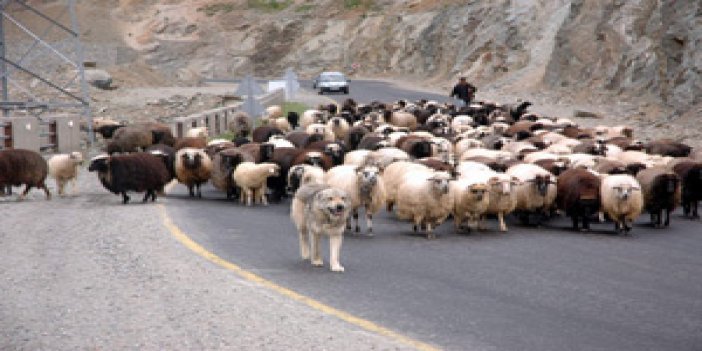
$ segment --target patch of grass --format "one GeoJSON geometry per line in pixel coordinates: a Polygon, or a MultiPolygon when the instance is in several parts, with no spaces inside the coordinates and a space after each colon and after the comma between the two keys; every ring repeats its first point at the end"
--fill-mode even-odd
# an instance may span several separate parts
{"type": "Polygon", "coordinates": [[[230,12],[234,10],[234,5],[230,3],[214,3],[216,4],[211,4],[197,9],[198,12],[204,12],[206,16],[211,17],[215,15],[220,12],[225,13],[230,12]]]}
{"type": "Polygon", "coordinates": [[[366,10],[370,8],[374,5],[374,1],[372,0],[344,0],[344,8],[347,9],[362,9],[366,10]]]}
{"type": "Polygon", "coordinates": [[[232,132],[226,131],[228,132],[225,132],[216,136],[213,136],[208,139],[208,141],[210,141],[216,139],[222,139],[231,140],[234,138],[234,134],[232,132]]]}
{"type": "Polygon", "coordinates": [[[300,116],[306,110],[310,108],[306,105],[302,103],[298,102],[291,101],[289,102],[285,102],[283,105],[283,116],[287,116],[288,112],[292,111],[297,112],[300,116]]]}
{"type": "Polygon", "coordinates": [[[247,3],[249,8],[251,8],[266,11],[278,11],[283,10],[291,5],[294,2],[291,0],[248,0],[247,3]]]}
{"type": "Polygon", "coordinates": [[[295,12],[307,12],[315,8],[318,5],[312,4],[301,4],[295,8],[295,12]]]}

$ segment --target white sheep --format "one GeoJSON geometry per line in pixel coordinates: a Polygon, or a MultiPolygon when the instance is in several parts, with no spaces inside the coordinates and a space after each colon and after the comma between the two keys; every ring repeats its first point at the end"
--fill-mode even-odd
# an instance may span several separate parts
{"type": "Polygon", "coordinates": [[[542,152],[555,154],[558,155],[567,155],[572,153],[573,149],[569,146],[558,143],[556,144],[552,144],[545,148],[542,152]]]}
{"type": "Polygon", "coordinates": [[[196,128],[192,128],[187,131],[185,137],[200,138],[204,138],[208,137],[208,128],[206,127],[194,127],[196,128]]]}
{"type": "Polygon", "coordinates": [[[404,178],[398,189],[396,203],[397,205],[396,214],[399,219],[410,220],[413,224],[413,229],[415,232],[423,227],[426,231],[427,239],[435,238],[435,234],[431,230],[439,225],[450,215],[453,208],[453,199],[449,190],[449,185],[451,178],[447,172],[418,172],[409,174],[404,178]]]}
{"type": "Polygon", "coordinates": [[[282,132],[287,133],[293,130],[293,129],[290,123],[287,119],[286,117],[280,117],[276,118],[272,118],[268,119],[268,124],[269,126],[277,128],[281,130],[282,132]]]}
{"type": "Polygon", "coordinates": [[[265,196],[266,190],[266,182],[268,178],[278,176],[280,172],[280,166],[274,163],[267,162],[258,164],[251,162],[242,162],[234,171],[232,175],[235,182],[241,189],[241,203],[246,203],[247,206],[251,206],[254,203],[269,205],[265,196]]]}
{"type": "Polygon", "coordinates": [[[265,114],[268,120],[270,120],[279,118],[283,117],[283,110],[281,106],[277,105],[270,105],[272,106],[268,106],[265,110],[265,114]]]}
{"type": "MultiPolygon", "coordinates": [[[[372,217],[384,206],[386,199],[386,193],[383,181],[381,177],[381,170],[377,166],[369,165],[357,167],[357,166],[340,165],[329,169],[325,176],[325,182],[332,187],[344,190],[350,195],[352,212],[355,223],[355,232],[359,233],[360,229],[358,215],[359,208],[363,207],[365,212],[368,234],[372,236],[372,217]]],[[[346,229],[351,229],[350,218],[346,229]]]]}
{"type": "Polygon", "coordinates": [[[473,172],[478,171],[491,171],[490,167],[482,163],[474,161],[460,161],[455,169],[456,173],[457,173],[463,177],[468,176],[473,172]]]}
{"type": "Polygon", "coordinates": [[[538,161],[547,160],[557,161],[562,160],[562,156],[557,154],[543,151],[538,151],[536,152],[529,153],[524,156],[523,161],[526,163],[534,163],[538,161]]]}
{"type": "Polygon", "coordinates": [[[463,177],[451,183],[450,188],[454,204],[452,211],[454,219],[454,229],[457,234],[467,218],[468,222],[468,231],[475,229],[483,229],[481,221],[487,211],[489,204],[489,189],[487,183],[481,180],[470,177],[463,177]]]}
{"type": "Polygon", "coordinates": [[[75,194],[77,189],[76,181],[77,179],[79,166],[83,163],[83,155],[79,152],[72,152],[69,154],[58,154],[51,157],[48,161],[48,171],[50,176],[55,179],[59,195],[64,195],[65,186],[70,180],[72,193],[75,194]]]}
{"type": "Polygon", "coordinates": [[[472,117],[467,115],[457,115],[459,116],[455,116],[451,122],[451,126],[456,132],[460,133],[464,131],[471,130],[473,129],[472,124],[473,126],[474,121],[472,117]]]}
{"type": "Polygon", "coordinates": [[[275,136],[271,136],[267,142],[268,144],[272,144],[275,148],[295,148],[295,146],[293,143],[279,135],[273,135],[275,136]]]}
{"type": "Polygon", "coordinates": [[[459,160],[465,160],[476,157],[484,157],[492,159],[496,161],[500,161],[507,160],[513,158],[511,153],[506,151],[486,149],[482,148],[472,148],[474,149],[469,149],[462,153],[459,160]]]}
{"type": "Polygon", "coordinates": [[[387,139],[391,146],[397,147],[397,141],[401,138],[408,135],[408,133],[403,131],[397,131],[391,133],[387,135],[387,139]]]}
{"type": "Polygon", "coordinates": [[[308,134],[313,135],[313,134],[322,135],[325,141],[336,141],[335,134],[324,124],[318,123],[314,123],[307,126],[305,130],[308,134]]]}
{"type": "Polygon", "coordinates": [[[397,191],[405,176],[417,173],[432,173],[432,170],[428,167],[424,165],[407,161],[400,161],[389,164],[384,170],[382,177],[386,193],[387,210],[391,212],[397,197],[397,191]]]}
{"type": "Polygon", "coordinates": [[[394,147],[384,147],[372,152],[371,153],[366,160],[366,163],[370,163],[384,168],[393,162],[410,160],[409,154],[402,150],[394,147]]]}
{"type": "Polygon", "coordinates": [[[334,135],[336,140],[344,140],[348,132],[350,127],[348,123],[344,118],[340,117],[333,117],[328,121],[326,125],[327,129],[331,131],[334,135]]]}
{"type": "Polygon", "coordinates": [[[514,188],[517,195],[517,204],[515,210],[520,211],[522,221],[528,222],[528,213],[536,213],[540,215],[537,223],[541,223],[542,215],[549,211],[553,205],[557,194],[556,181],[555,177],[549,172],[539,166],[531,164],[517,164],[507,169],[506,174],[511,177],[514,177],[521,183],[514,188]]]}
{"type": "Polygon", "coordinates": [[[472,138],[463,138],[455,143],[453,151],[456,156],[460,158],[465,151],[469,149],[478,148],[484,148],[484,145],[482,141],[472,138]]]}
{"type": "Polygon", "coordinates": [[[311,109],[312,110],[307,110],[303,112],[302,116],[300,116],[299,124],[304,131],[309,125],[317,123],[326,123],[326,118],[323,112],[319,110],[311,109]]]}
{"type": "Polygon", "coordinates": [[[640,215],[643,210],[644,202],[640,184],[635,178],[629,175],[622,174],[605,176],[602,181],[600,191],[602,211],[610,217],[615,224],[615,231],[618,233],[626,233],[631,230],[633,221],[640,215]]]}
{"type": "Polygon", "coordinates": [[[486,214],[497,215],[499,226],[499,230],[504,232],[508,230],[504,220],[504,217],[514,211],[517,205],[517,192],[513,189],[522,183],[516,177],[512,177],[502,173],[492,171],[490,172],[475,172],[470,175],[476,179],[486,179],[490,193],[488,209],[486,210],[486,214]]]}
{"type": "Polygon", "coordinates": [[[371,150],[355,150],[350,152],[349,152],[344,155],[344,164],[349,165],[355,165],[359,166],[365,164],[368,158],[372,152],[371,150]]]}
{"type": "Polygon", "coordinates": [[[416,117],[412,114],[408,112],[402,111],[393,111],[390,117],[390,123],[398,127],[403,127],[412,130],[416,129],[417,125],[417,121],[416,117]]]}

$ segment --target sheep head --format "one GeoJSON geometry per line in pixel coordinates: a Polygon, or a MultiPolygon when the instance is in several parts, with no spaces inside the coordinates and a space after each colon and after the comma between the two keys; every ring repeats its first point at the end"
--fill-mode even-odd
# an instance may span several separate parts
{"type": "Polygon", "coordinates": [[[538,175],[533,178],[533,179],[527,181],[531,183],[532,183],[537,191],[540,195],[541,196],[545,196],[547,192],[549,184],[550,185],[555,184],[555,183],[551,178],[549,175],[538,175]]]}
{"type": "Polygon", "coordinates": [[[480,183],[470,185],[466,190],[470,195],[470,197],[477,201],[482,201],[484,197],[489,190],[488,185],[480,183]]]}
{"type": "Polygon", "coordinates": [[[630,184],[621,184],[621,185],[613,187],[615,198],[619,201],[624,201],[628,200],[632,193],[636,191],[641,191],[641,188],[637,186],[634,186],[630,184]]]}
{"type": "Polygon", "coordinates": [[[182,163],[186,169],[196,169],[200,167],[202,163],[202,156],[200,153],[193,151],[188,151],[181,154],[182,163]]]}
{"type": "Polygon", "coordinates": [[[449,173],[445,172],[438,172],[426,180],[431,184],[432,191],[440,195],[444,195],[448,193],[449,189],[449,184],[451,177],[449,173]]]}
{"type": "Polygon", "coordinates": [[[110,158],[108,155],[104,154],[95,157],[91,159],[88,169],[91,172],[96,171],[101,172],[105,172],[109,170],[110,158]]]}

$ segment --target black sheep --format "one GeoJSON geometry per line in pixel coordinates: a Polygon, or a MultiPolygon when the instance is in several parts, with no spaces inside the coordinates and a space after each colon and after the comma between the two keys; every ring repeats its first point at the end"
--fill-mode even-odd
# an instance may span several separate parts
{"type": "Polygon", "coordinates": [[[92,159],[88,169],[90,172],[97,171],[100,180],[103,186],[113,194],[122,194],[123,204],[127,204],[131,198],[127,195],[127,191],[146,192],[142,202],[147,202],[150,198],[152,202],[156,200],[156,191],[162,191],[164,186],[171,180],[169,173],[162,160],[152,154],[146,153],[135,153],[131,154],[118,156],[99,156],[92,159]]]}
{"type": "Polygon", "coordinates": [[[652,167],[639,172],[636,177],[640,184],[644,195],[645,210],[650,214],[652,223],[656,228],[667,227],[670,223],[670,214],[675,208],[679,202],[681,197],[680,188],[680,179],[678,175],[662,167],[652,167]]]}
{"type": "Polygon", "coordinates": [[[582,169],[571,169],[562,173],[557,180],[557,192],[556,203],[559,209],[563,210],[572,220],[573,230],[579,230],[579,221],[582,221],[582,230],[590,230],[590,219],[599,209],[601,205],[600,188],[600,178],[588,170],[582,169]]]}
{"type": "Polygon", "coordinates": [[[702,198],[702,163],[689,161],[685,161],[677,164],[673,167],[673,171],[679,176],[682,183],[682,195],[681,197],[684,215],[693,218],[699,218],[698,209],[698,203],[702,198]]]}
{"type": "Polygon", "coordinates": [[[285,135],[280,129],[273,127],[266,126],[262,126],[254,129],[252,133],[252,141],[255,142],[261,143],[265,142],[269,140],[271,136],[276,135],[285,135]]]}
{"type": "Polygon", "coordinates": [[[12,186],[18,186],[25,185],[25,189],[19,197],[20,200],[24,198],[32,187],[36,187],[44,190],[47,200],[51,200],[51,194],[46,186],[45,182],[48,172],[48,167],[47,163],[39,153],[30,150],[18,149],[10,149],[8,150],[0,150],[0,189],[10,188],[12,186]]]}

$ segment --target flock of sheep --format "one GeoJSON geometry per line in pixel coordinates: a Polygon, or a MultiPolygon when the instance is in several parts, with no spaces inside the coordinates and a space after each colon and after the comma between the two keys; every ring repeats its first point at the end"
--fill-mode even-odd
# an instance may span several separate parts
{"type": "MultiPolygon", "coordinates": [[[[242,112],[235,115],[228,128],[235,134],[233,140],[216,139],[208,141],[207,128],[193,128],[182,138],[174,138],[168,126],[160,123],[123,124],[109,120],[96,120],[94,127],[107,141],[106,153],[90,160],[89,170],[96,172],[105,189],[122,196],[124,204],[130,200],[127,192],[145,192],[143,201],[153,200],[173,178],[188,187],[190,196],[201,197],[201,185],[209,182],[229,199],[237,198],[248,206],[277,201],[292,194],[303,185],[324,184],[344,191],[349,196],[351,209],[346,228],[360,232],[359,214],[362,207],[368,234],[373,232],[372,216],[385,208],[431,238],[436,227],[452,217],[456,232],[486,229],[486,218],[496,216],[500,231],[506,231],[505,216],[512,214],[525,224],[539,224],[561,213],[571,218],[574,229],[589,230],[591,221],[613,221],[616,233],[629,232],[635,219],[644,211],[650,214],[652,224],[657,227],[669,226],[671,211],[681,204],[686,217],[698,218],[697,204],[702,196],[702,152],[672,140],[656,140],[644,143],[635,139],[632,128],[625,126],[602,126],[583,128],[566,118],[553,118],[528,112],[529,103],[501,104],[485,101],[461,107],[430,101],[358,104],[349,98],[341,105],[322,106],[299,115],[291,111],[286,117],[279,106],[268,107],[262,126],[254,127],[251,118],[242,112]]],[[[59,194],[63,194],[66,183],[76,178],[78,165],[83,161],[80,153],[56,155],[47,162],[38,154],[24,150],[2,150],[0,154],[0,187],[26,185],[22,198],[31,187],[42,188],[51,197],[44,180],[49,173],[57,182],[59,194]]]]}

